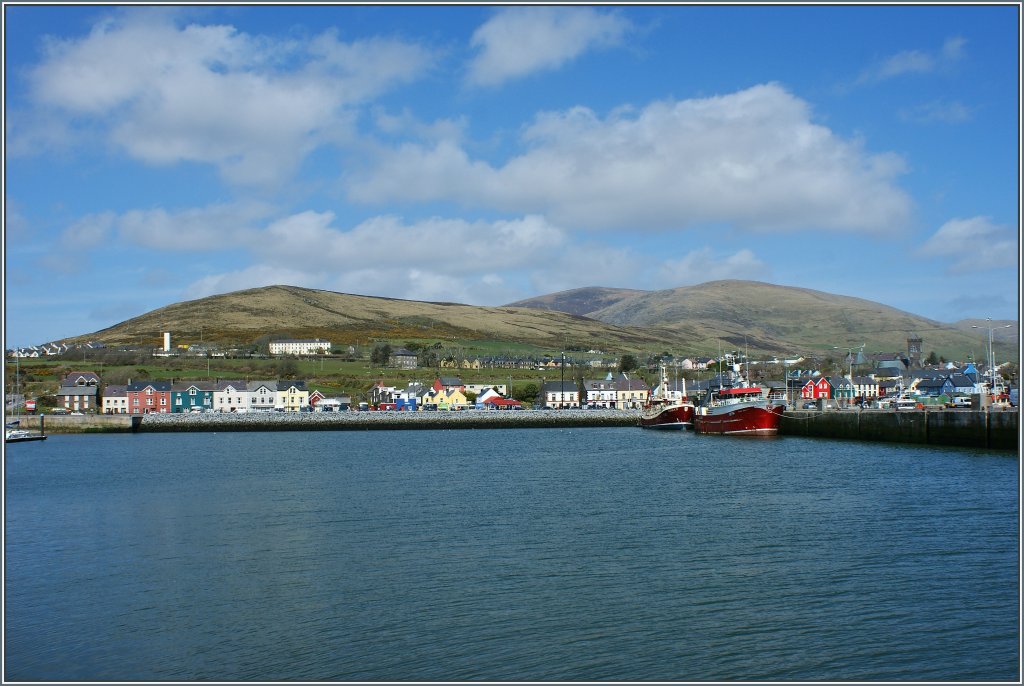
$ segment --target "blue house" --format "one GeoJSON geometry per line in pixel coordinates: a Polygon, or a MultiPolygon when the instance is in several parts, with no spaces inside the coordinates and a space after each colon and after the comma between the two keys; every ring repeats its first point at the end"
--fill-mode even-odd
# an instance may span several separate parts
{"type": "Polygon", "coordinates": [[[196,409],[202,411],[212,411],[214,387],[212,383],[204,382],[184,382],[171,385],[171,413],[186,413],[196,409]]]}
{"type": "Polygon", "coordinates": [[[973,383],[977,384],[979,374],[977,369],[973,363],[967,363],[963,368],[959,370],[959,373],[972,379],[973,383]]]}
{"type": "Polygon", "coordinates": [[[935,378],[923,379],[917,383],[916,388],[919,394],[924,396],[935,397],[942,395],[950,396],[953,392],[953,384],[949,377],[939,377],[935,378]]]}

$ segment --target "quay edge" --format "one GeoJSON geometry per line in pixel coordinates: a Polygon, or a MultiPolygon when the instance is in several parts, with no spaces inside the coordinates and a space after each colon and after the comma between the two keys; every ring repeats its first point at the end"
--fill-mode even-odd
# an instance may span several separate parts
{"type": "Polygon", "coordinates": [[[1020,448],[1019,411],[973,411],[940,409],[918,410],[847,410],[829,411],[787,411],[781,421],[779,431],[781,435],[919,444],[1015,450],[1020,448]]]}
{"type": "MultiPolygon", "coordinates": [[[[474,412],[400,413],[396,412],[277,414],[127,415],[45,416],[44,428],[47,434],[115,433],[194,431],[356,430],[389,429],[439,429],[534,428],[636,426],[638,414],[634,412],[589,410],[524,410],[512,412],[474,412]]],[[[1014,450],[1020,448],[1019,411],[981,411],[932,409],[905,411],[851,410],[819,411],[787,411],[780,422],[779,435],[1014,450]]],[[[40,416],[23,414],[19,419],[23,428],[40,431],[40,416]]]]}

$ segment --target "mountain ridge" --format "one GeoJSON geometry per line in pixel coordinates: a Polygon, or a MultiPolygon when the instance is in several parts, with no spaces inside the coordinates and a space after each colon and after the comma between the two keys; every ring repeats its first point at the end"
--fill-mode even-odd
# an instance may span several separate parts
{"type": "MultiPolygon", "coordinates": [[[[685,350],[687,354],[709,354],[724,346],[777,354],[829,352],[864,345],[866,351],[905,351],[910,335],[923,337],[925,354],[933,349],[945,357],[972,354],[984,357],[983,338],[967,319],[957,327],[867,300],[808,289],[750,281],[724,280],[659,291],[590,287],[549,294],[500,306],[481,306],[349,294],[284,285],[260,287],[171,304],[91,334],[65,339],[71,341],[96,340],[113,344],[148,342],[157,345],[164,330],[174,332],[176,340],[249,343],[274,337],[320,337],[339,344],[420,339],[505,342],[543,347],[553,350],[594,347],[618,351],[685,350]]],[[[998,359],[1008,359],[1007,348],[1018,340],[1018,327],[993,333],[998,359]]]]}

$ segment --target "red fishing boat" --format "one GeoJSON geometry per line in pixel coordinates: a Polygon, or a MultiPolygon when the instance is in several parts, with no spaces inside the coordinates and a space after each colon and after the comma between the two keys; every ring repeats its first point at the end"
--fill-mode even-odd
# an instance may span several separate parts
{"type": "Polygon", "coordinates": [[[694,404],[687,397],[684,378],[683,382],[682,391],[668,392],[668,378],[666,368],[662,364],[661,371],[661,383],[655,393],[642,409],[638,424],[643,428],[670,429],[683,429],[692,427],[694,412],[694,404]]]}
{"type": "Polygon", "coordinates": [[[709,403],[696,408],[694,419],[695,432],[703,434],[732,435],[776,435],[784,407],[770,403],[765,397],[762,388],[755,386],[745,386],[718,390],[713,393],[709,403]]]}

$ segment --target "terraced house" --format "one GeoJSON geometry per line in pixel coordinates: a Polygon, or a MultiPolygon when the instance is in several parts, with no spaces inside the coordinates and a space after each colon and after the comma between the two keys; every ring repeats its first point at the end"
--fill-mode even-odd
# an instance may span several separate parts
{"type": "Polygon", "coordinates": [[[97,374],[87,371],[73,371],[68,373],[62,381],[56,396],[63,402],[63,407],[70,411],[95,411],[98,406],[98,388],[100,379],[97,374]]]}
{"type": "Polygon", "coordinates": [[[195,411],[212,411],[213,407],[214,384],[210,382],[184,382],[172,384],[171,395],[172,413],[183,413],[195,411]]]}
{"type": "Polygon", "coordinates": [[[171,383],[167,381],[143,381],[129,383],[127,387],[127,395],[129,414],[171,413],[171,383]]]}

